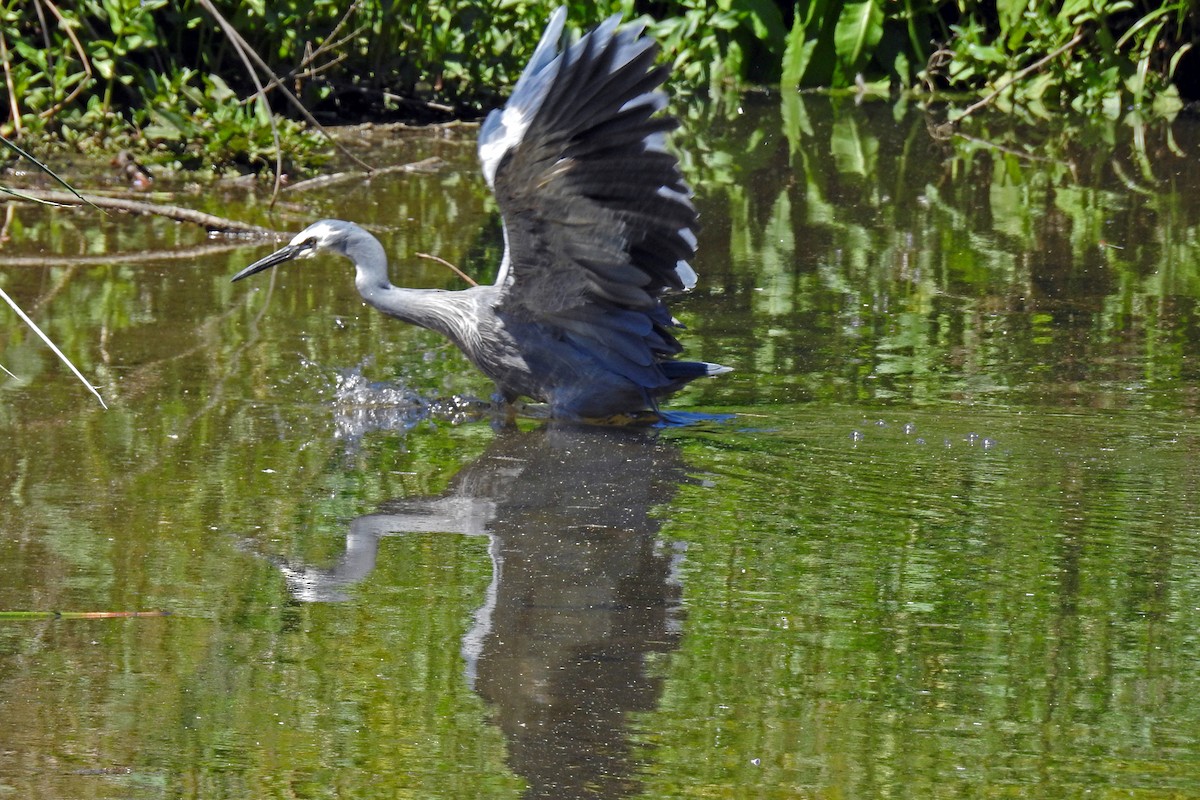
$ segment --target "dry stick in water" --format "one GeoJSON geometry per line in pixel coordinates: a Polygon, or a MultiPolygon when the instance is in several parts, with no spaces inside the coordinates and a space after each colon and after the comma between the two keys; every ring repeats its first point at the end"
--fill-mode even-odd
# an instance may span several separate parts
{"type": "Polygon", "coordinates": [[[263,227],[220,217],[191,209],[174,206],[148,203],[122,198],[98,196],[83,196],[60,191],[31,189],[22,189],[21,194],[25,197],[13,197],[8,199],[22,199],[66,205],[79,205],[86,203],[97,207],[117,210],[138,214],[158,215],[179,221],[189,222],[201,225],[210,231],[277,237],[277,233],[263,227]]]}
{"type": "MultiPolygon", "coordinates": [[[[321,187],[326,187],[332,184],[363,178],[365,173],[359,172],[338,172],[319,176],[296,183],[286,187],[286,191],[290,194],[321,187]]],[[[441,158],[435,156],[405,164],[380,168],[366,174],[371,178],[398,172],[432,173],[441,168],[445,163],[441,158]]]]}
{"type": "MultiPolygon", "coordinates": [[[[196,261],[246,246],[246,240],[224,240],[210,241],[202,245],[172,249],[135,251],[116,251],[99,254],[27,256],[8,256],[0,253],[0,267],[27,268],[40,268],[54,266],[84,266],[115,263],[134,264],[155,261],[196,261]]],[[[281,240],[284,236],[276,234],[274,238],[281,240]]]]}

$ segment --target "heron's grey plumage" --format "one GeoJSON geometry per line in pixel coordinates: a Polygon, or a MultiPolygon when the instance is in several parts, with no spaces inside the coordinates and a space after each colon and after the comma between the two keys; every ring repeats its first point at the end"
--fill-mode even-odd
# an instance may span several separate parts
{"type": "Polygon", "coordinates": [[[692,288],[697,277],[688,263],[695,253],[697,215],[675,157],[666,149],[666,134],[678,124],[661,113],[667,101],[660,89],[668,70],[654,63],[659,49],[638,24],[621,26],[616,15],[560,51],[566,9],[554,11],[546,30],[504,109],[491,112],[480,129],[479,150],[483,172],[499,203],[506,249],[496,283],[457,291],[403,289],[389,283],[385,253],[376,239],[354,223],[325,219],[307,228],[286,247],[237,274],[234,281],[287,260],[331,249],[356,263],[356,286],[366,301],[388,315],[444,333],[491,379],[508,402],[524,396],[547,402],[556,416],[601,417],[656,407],[656,400],[695,378],[728,370],[715,364],[672,360],[683,349],[671,331],[679,327],[662,300],[666,293],[692,288]]]}

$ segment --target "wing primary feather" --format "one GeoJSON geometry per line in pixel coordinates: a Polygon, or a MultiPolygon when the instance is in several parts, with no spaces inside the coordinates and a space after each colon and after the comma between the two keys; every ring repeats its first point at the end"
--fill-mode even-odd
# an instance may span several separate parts
{"type": "Polygon", "coordinates": [[[558,330],[588,356],[644,387],[651,394],[676,381],[663,368],[682,348],[670,331],[679,326],[661,301],[664,293],[692,288],[696,276],[688,262],[695,254],[697,214],[676,157],[667,149],[667,136],[679,123],[663,112],[668,100],[661,88],[669,69],[656,63],[660,47],[635,24],[621,26],[615,15],[571,44],[561,45],[561,25],[557,11],[504,111],[491,113],[481,132],[480,154],[504,217],[506,250],[497,303],[501,310],[558,330]]]}

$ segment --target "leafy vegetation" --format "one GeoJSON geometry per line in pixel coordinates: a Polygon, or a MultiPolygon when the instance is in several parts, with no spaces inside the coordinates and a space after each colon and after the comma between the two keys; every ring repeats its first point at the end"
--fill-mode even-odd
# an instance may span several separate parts
{"type": "MultiPolygon", "coordinates": [[[[155,161],[191,168],[254,170],[273,168],[277,147],[288,171],[318,164],[328,145],[300,123],[281,123],[277,146],[270,113],[252,98],[257,88],[249,76],[247,52],[259,55],[270,71],[258,69],[274,111],[291,113],[273,76],[325,121],[391,118],[426,120],[475,115],[500,101],[524,64],[555,1],[383,3],[378,0],[293,0],[283,3],[212,3],[207,0],[87,0],[64,8],[49,0],[8,0],[0,6],[0,55],[6,136],[57,140],[82,150],[134,147],[155,161]],[[217,21],[223,16],[245,43],[245,53],[217,21]]],[[[569,2],[572,25],[583,28],[616,11],[628,17],[644,15],[674,69],[677,90],[778,83],[786,89],[821,87],[879,93],[913,91],[929,97],[947,90],[1034,117],[1059,111],[1169,113],[1200,92],[1200,61],[1193,52],[1198,12],[1188,0],[1066,0],[1055,4],[1018,0],[906,0],[889,4],[878,0],[673,0],[588,2],[569,2]]],[[[980,107],[968,105],[950,112],[956,118],[980,107]]]]}

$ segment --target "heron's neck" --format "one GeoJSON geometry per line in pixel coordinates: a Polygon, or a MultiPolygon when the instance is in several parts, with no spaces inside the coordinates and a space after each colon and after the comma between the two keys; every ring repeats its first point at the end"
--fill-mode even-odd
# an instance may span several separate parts
{"type": "Polygon", "coordinates": [[[457,292],[432,289],[410,289],[390,285],[365,285],[358,283],[358,289],[366,302],[384,313],[403,321],[436,331],[452,337],[457,331],[453,297],[457,292]]]}
{"type": "Polygon", "coordinates": [[[435,289],[413,289],[394,286],[385,280],[378,282],[364,282],[360,271],[356,285],[363,299],[370,305],[394,318],[438,332],[459,343],[467,333],[463,327],[471,322],[464,292],[435,289]]]}
{"type": "Polygon", "coordinates": [[[462,337],[461,328],[465,318],[460,292],[428,289],[412,289],[395,286],[389,281],[386,254],[381,244],[372,237],[363,237],[347,248],[346,254],[354,262],[356,269],[356,288],[367,303],[384,313],[406,322],[439,332],[457,341],[462,337]]]}

